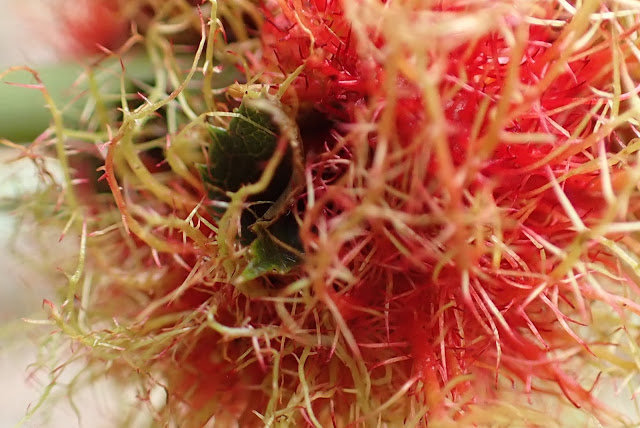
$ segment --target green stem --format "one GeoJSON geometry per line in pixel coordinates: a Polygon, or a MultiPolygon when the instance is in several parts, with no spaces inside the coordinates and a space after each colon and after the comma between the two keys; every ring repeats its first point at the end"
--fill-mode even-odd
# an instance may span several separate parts
{"type": "MultiPolygon", "coordinates": [[[[32,73],[25,67],[19,67],[0,73],[0,137],[15,142],[30,142],[48,128],[55,114],[47,105],[43,91],[20,86],[37,84],[32,73]]],[[[38,74],[54,105],[58,107],[61,114],[60,119],[72,125],[78,116],[77,110],[68,108],[74,97],[85,87],[71,88],[80,75],[86,72],[86,67],[77,62],[65,62],[56,64],[50,64],[37,67],[38,74]]],[[[148,81],[153,80],[153,68],[146,57],[138,54],[123,59],[127,80],[148,81]]],[[[92,72],[89,76],[88,88],[92,93],[99,87],[100,83],[96,76],[97,72],[92,72]]],[[[98,66],[102,70],[107,68],[120,69],[119,60],[106,60],[104,65],[98,66]]],[[[105,119],[101,116],[102,125],[105,119]]]]}

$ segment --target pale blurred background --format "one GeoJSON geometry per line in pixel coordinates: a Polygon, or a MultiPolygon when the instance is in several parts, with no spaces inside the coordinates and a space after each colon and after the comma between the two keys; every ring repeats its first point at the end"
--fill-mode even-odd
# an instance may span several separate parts
{"type": "MultiPolygon", "coordinates": [[[[39,336],[38,329],[25,324],[22,318],[42,319],[47,317],[42,305],[43,298],[53,298],[54,290],[62,284],[63,278],[61,274],[44,274],[42,269],[36,269],[34,260],[39,260],[37,246],[22,239],[16,242],[11,239],[18,226],[15,218],[8,213],[11,207],[6,207],[6,198],[23,194],[36,186],[35,170],[28,160],[9,163],[5,162],[16,158],[16,153],[0,146],[0,428],[13,428],[37,402],[48,380],[46,371],[35,372],[28,366],[37,360],[37,347],[35,339],[39,336]]],[[[56,49],[44,42],[51,21],[48,14],[52,0],[0,0],[0,72],[13,65],[38,65],[56,60],[56,49]]],[[[109,400],[103,388],[81,394],[76,404],[82,411],[83,417],[79,422],[70,405],[63,399],[57,401],[43,412],[21,426],[29,428],[104,427],[109,400]]],[[[73,236],[59,244],[57,235],[49,234],[45,239],[47,252],[43,268],[51,272],[61,269],[69,269],[74,254],[73,236]]],[[[26,227],[21,234],[30,233],[26,227]]]]}
{"type": "MultiPolygon", "coordinates": [[[[11,236],[17,225],[14,219],[8,215],[5,210],[0,210],[0,281],[0,322],[6,325],[0,329],[0,428],[11,427],[18,423],[25,414],[30,404],[35,402],[39,395],[37,382],[26,381],[27,365],[35,361],[35,349],[32,342],[22,339],[20,332],[24,327],[20,321],[11,322],[36,313],[42,298],[41,290],[46,290],[46,278],[40,278],[32,273],[28,266],[12,255],[10,246],[11,236]]],[[[17,5],[30,1],[8,0],[0,0],[0,71],[14,64],[53,60],[51,50],[43,49],[27,26],[17,5]]],[[[3,163],[14,155],[0,146],[0,198],[16,195],[23,188],[29,186],[26,182],[33,181],[32,172],[26,163],[7,165],[3,163]]],[[[34,421],[23,426],[32,427],[46,426],[42,421],[34,421]]],[[[56,425],[61,428],[66,425],[56,425]]]]}

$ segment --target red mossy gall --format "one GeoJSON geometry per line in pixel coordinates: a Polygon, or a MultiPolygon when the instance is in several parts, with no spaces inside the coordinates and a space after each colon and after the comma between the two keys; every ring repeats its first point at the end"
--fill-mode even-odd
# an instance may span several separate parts
{"type": "MultiPolygon", "coordinates": [[[[186,52],[199,54],[189,84],[171,93],[187,74],[176,64],[172,44],[163,40],[149,52],[167,55],[156,75],[164,87],[148,90],[155,97],[171,92],[169,101],[147,100],[110,140],[104,170],[114,200],[95,197],[86,182],[80,196],[92,216],[119,213],[131,229],[108,239],[111,257],[95,256],[94,267],[123,275],[105,285],[98,304],[121,322],[133,319],[130,331],[115,335],[143,360],[147,371],[162,378],[169,397],[167,414],[188,417],[188,426],[200,426],[217,417],[243,426],[283,424],[321,426],[477,424],[493,422],[483,411],[505,402],[514,415],[525,415],[530,397],[552,396],[557,402],[583,407],[605,420],[609,414],[591,391],[592,383],[575,372],[619,360],[597,321],[639,312],[634,255],[639,246],[630,236],[638,210],[636,142],[637,90],[627,67],[636,61],[634,45],[619,42],[636,33],[638,24],[609,13],[599,2],[586,0],[581,8],[565,2],[462,1],[434,2],[359,0],[267,0],[259,2],[210,2],[202,34],[215,37],[186,52]],[[240,212],[255,210],[256,202],[239,196],[249,185],[224,193],[229,200],[216,200],[192,179],[196,166],[171,157],[169,143],[190,126],[201,131],[214,127],[213,140],[244,144],[259,132],[287,134],[291,150],[303,148],[298,181],[292,180],[285,195],[273,203],[298,226],[301,251],[268,231],[276,217],[262,217],[247,227],[240,212]],[[241,273],[257,250],[235,238],[242,232],[258,233],[262,221],[268,236],[300,260],[245,282],[241,273]],[[211,64],[225,68],[228,60],[248,81],[217,91],[206,84],[211,64]],[[238,117],[239,93],[255,101],[279,124],[266,130],[261,116],[238,117]],[[134,134],[153,113],[154,138],[134,134]],[[131,303],[119,313],[107,300],[129,294],[131,303]],[[238,35],[229,41],[217,26],[227,25],[238,35]],[[234,138],[220,138],[222,127],[235,127],[234,138]],[[205,209],[217,202],[225,213],[215,216],[205,209]]],[[[122,18],[113,6],[90,1],[94,15],[112,16],[117,25],[91,33],[91,19],[71,30],[73,37],[100,44],[118,43],[122,18]]],[[[184,1],[170,3],[184,18],[184,28],[204,18],[184,1]]],[[[235,152],[207,150],[200,138],[200,162],[212,164],[205,154],[235,152]]],[[[141,2],[146,17],[166,9],[141,2]]],[[[154,29],[168,31],[181,27],[171,21],[154,29]]],[[[90,175],[78,167],[78,179],[90,175]]]]}
{"type": "Polygon", "coordinates": [[[103,0],[81,0],[63,3],[63,6],[54,12],[60,19],[60,28],[64,29],[70,43],[64,47],[65,53],[80,57],[93,54],[100,53],[105,49],[116,49],[128,38],[129,22],[123,14],[118,2],[103,0]]]}
{"type": "MultiPolygon", "coordinates": [[[[405,375],[416,374],[434,397],[452,380],[467,372],[488,380],[504,370],[523,381],[529,391],[535,379],[551,380],[575,405],[598,405],[592,396],[565,372],[553,352],[586,343],[570,328],[572,312],[588,313],[579,290],[592,287],[581,277],[571,286],[562,259],[540,257],[544,246],[566,248],[581,240],[571,218],[575,214],[586,224],[598,224],[606,207],[593,157],[570,147],[596,145],[593,135],[599,122],[597,104],[604,101],[593,89],[610,90],[612,46],[609,41],[583,47],[564,59],[559,31],[542,25],[529,26],[517,43],[502,36],[505,31],[517,34],[523,27],[516,15],[502,23],[505,27],[461,43],[447,53],[432,45],[419,53],[404,45],[411,55],[422,55],[442,69],[432,83],[414,73],[430,73],[411,66],[394,73],[391,83],[385,82],[393,66],[359,50],[363,45],[385,50],[384,18],[364,32],[353,32],[352,24],[359,16],[345,12],[344,1],[305,2],[266,2],[266,21],[262,38],[265,64],[288,75],[304,63],[304,69],[290,89],[302,103],[309,102],[337,122],[355,123],[361,102],[374,109],[368,119],[374,124],[366,139],[375,148],[383,137],[396,144],[383,163],[384,180],[391,189],[379,200],[388,211],[370,206],[372,176],[360,190],[345,181],[329,186],[319,178],[315,182],[316,205],[306,215],[303,236],[311,259],[335,249],[335,263],[358,275],[358,281],[329,296],[363,348],[393,342],[400,343],[391,354],[396,367],[405,365],[405,375]],[[329,237],[325,249],[312,228],[325,223],[329,237]],[[338,237],[345,222],[358,230],[345,242],[338,237]],[[386,115],[392,117],[392,136],[380,133],[386,115]],[[443,156],[437,157],[435,139],[447,141],[443,156]],[[423,215],[425,226],[405,224],[416,215],[423,215]],[[480,198],[487,198],[486,213],[474,211],[480,198]],[[367,309],[385,315],[376,324],[367,309]],[[441,105],[433,109],[426,105],[435,95],[441,105]],[[496,259],[496,245],[511,249],[496,259]],[[568,213],[564,198],[572,205],[568,213]],[[572,170],[571,177],[558,178],[572,170]]],[[[420,13],[449,18],[468,9],[462,5],[445,11],[406,5],[420,13]]],[[[350,153],[359,153],[362,141],[354,132],[341,136],[350,153]]],[[[383,352],[361,352],[369,366],[380,366],[383,352]]],[[[400,64],[417,58],[386,50],[385,57],[400,64]]],[[[474,389],[465,381],[452,390],[455,395],[474,389]]],[[[587,263],[596,261],[594,249],[583,254],[587,263]]],[[[605,152],[610,150],[610,139],[603,135],[605,152]]]]}

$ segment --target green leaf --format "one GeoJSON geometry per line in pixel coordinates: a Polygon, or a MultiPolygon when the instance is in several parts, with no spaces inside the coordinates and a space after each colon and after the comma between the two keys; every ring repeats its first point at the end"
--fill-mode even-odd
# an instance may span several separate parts
{"type": "Polygon", "coordinates": [[[257,222],[253,227],[257,237],[250,246],[251,260],[241,274],[239,280],[241,282],[249,281],[267,274],[285,274],[301,262],[300,256],[303,251],[299,236],[299,229],[298,224],[293,214],[289,213],[267,227],[263,227],[257,222]]]}
{"type": "MultiPolygon", "coordinates": [[[[278,141],[278,129],[267,112],[249,108],[243,102],[236,112],[239,115],[232,119],[227,129],[212,126],[210,132],[213,140],[209,150],[210,164],[205,166],[200,166],[200,173],[207,188],[211,200],[225,202],[229,200],[225,192],[235,192],[245,185],[258,181],[261,175],[265,165],[275,152],[278,141]]],[[[254,195],[252,200],[265,202],[264,207],[254,207],[258,219],[268,208],[269,203],[273,203],[282,193],[286,187],[290,179],[292,171],[290,150],[288,150],[275,174],[271,183],[265,191],[258,195],[254,195]]],[[[217,214],[223,214],[225,209],[216,209],[217,214]]]]}
{"type": "Polygon", "coordinates": [[[277,142],[277,130],[267,113],[254,110],[248,110],[243,103],[237,112],[240,116],[232,119],[228,130],[212,127],[211,132],[213,139],[213,143],[210,149],[209,179],[211,184],[227,191],[237,191],[242,185],[258,181],[260,174],[259,163],[267,161],[273,155],[277,142]]]}
{"type": "MultiPolygon", "coordinates": [[[[209,152],[209,165],[199,165],[199,170],[208,193],[209,199],[215,202],[230,202],[228,192],[237,192],[244,186],[257,182],[260,178],[267,163],[277,150],[279,129],[268,112],[253,108],[243,102],[237,110],[237,115],[230,122],[228,129],[211,127],[212,142],[209,152]]],[[[265,214],[276,202],[284,198],[293,174],[293,152],[289,146],[265,191],[248,197],[248,207],[243,210],[240,217],[240,230],[236,240],[242,245],[250,246],[249,251],[248,262],[238,281],[243,282],[268,274],[286,274],[299,263],[302,252],[297,222],[292,214],[277,213],[275,221],[266,218],[265,214]]],[[[224,203],[212,208],[213,214],[222,218],[225,213],[224,203]]]]}

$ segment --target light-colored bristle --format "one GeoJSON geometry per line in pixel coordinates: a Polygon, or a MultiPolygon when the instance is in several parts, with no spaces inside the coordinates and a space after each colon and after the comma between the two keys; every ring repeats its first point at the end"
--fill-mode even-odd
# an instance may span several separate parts
{"type": "Polygon", "coordinates": [[[139,404],[168,426],[318,426],[563,426],[566,417],[608,424],[628,423],[634,416],[613,411],[597,394],[596,384],[614,382],[634,392],[638,391],[638,315],[640,311],[638,220],[640,206],[637,122],[640,118],[637,34],[640,6],[633,2],[500,0],[450,1],[315,0],[209,1],[197,6],[185,0],[138,0],[108,7],[135,23],[131,38],[96,61],[80,81],[88,90],[73,102],[84,103],[80,120],[63,121],[62,106],[47,98],[55,123],[33,147],[54,146],[66,180],[59,196],[47,194],[67,229],[81,234],[81,258],[63,293],[63,300],[46,305],[60,343],[72,343],[71,358],[86,357],[88,367],[149,391],[161,384],[168,397],[162,407],[151,406],[143,393],[139,404]],[[261,178],[212,202],[195,165],[211,165],[209,127],[228,128],[243,116],[235,110],[242,98],[273,119],[282,137],[261,178]],[[280,243],[280,247],[302,257],[297,265],[270,275],[242,276],[257,250],[242,243],[244,214],[277,175],[277,167],[291,157],[292,181],[273,209],[291,211],[302,250],[280,243]]]}

